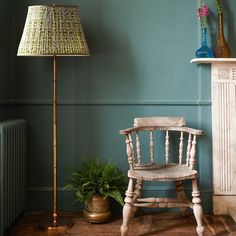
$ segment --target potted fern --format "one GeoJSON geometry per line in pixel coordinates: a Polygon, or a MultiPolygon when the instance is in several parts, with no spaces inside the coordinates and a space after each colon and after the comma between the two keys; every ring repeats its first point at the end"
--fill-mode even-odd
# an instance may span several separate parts
{"type": "Polygon", "coordinates": [[[110,203],[109,198],[112,198],[116,201],[121,205],[124,205],[122,194],[124,192],[125,180],[124,174],[113,164],[110,162],[101,163],[98,159],[92,159],[94,160],[89,160],[83,163],[80,169],[77,169],[73,171],[69,178],[69,183],[64,187],[67,188],[74,189],[75,191],[76,200],[84,203],[84,207],[83,214],[86,220],[90,221],[88,222],[98,223],[107,221],[111,215],[111,212],[109,208],[110,203]]]}

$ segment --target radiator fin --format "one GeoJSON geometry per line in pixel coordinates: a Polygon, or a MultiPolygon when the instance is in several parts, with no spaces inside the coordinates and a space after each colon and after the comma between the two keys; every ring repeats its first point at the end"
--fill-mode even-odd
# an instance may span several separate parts
{"type": "Polygon", "coordinates": [[[22,119],[12,120],[8,121],[0,122],[0,230],[0,235],[14,222],[21,213],[25,212],[26,208],[26,121],[22,119]]]}

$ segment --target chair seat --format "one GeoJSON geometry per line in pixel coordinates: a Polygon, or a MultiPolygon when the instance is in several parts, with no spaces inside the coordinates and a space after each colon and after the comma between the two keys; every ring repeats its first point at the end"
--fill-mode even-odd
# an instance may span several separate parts
{"type": "Polygon", "coordinates": [[[197,172],[196,170],[190,170],[184,163],[183,165],[171,163],[169,164],[159,164],[143,165],[135,166],[134,170],[129,170],[128,173],[128,177],[136,179],[140,179],[150,181],[172,181],[188,179],[192,179],[196,178],[197,172]]]}

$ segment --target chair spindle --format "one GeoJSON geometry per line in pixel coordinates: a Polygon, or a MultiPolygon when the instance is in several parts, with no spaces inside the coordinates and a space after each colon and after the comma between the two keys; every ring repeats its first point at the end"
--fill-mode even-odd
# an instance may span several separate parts
{"type": "Polygon", "coordinates": [[[130,166],[131,169],[133,169],[133,165],[134,159],[132,149],[132,141],[130,133],[129,135],[126,135],[126,142],[125,140],[126,144],[126,150],[128,158],[128,162],[130,166]]]}
{"type": "Polygon", "coordinates": [[[194,168],[195,160],[196,146],[196,135],[194,135],[192,143],[192,145],[190,153],[190,169],[192,170],[194,168]]]}
{"type": "Polygon", "coordinates": [[[168,164],[169,160],[169,132],[167,129],[165,139],[165,152],[166,164],[168,164]]]}
{"type": "Polygon", "coordinates": [[[150,159],[151,163],[154,163],[154,143],[153,132],[151,129],[150,134],[150,159]]]}
{"type": "Polygon", "coordinates": [[[188,142],[186,156],[186,166],[189,167],[190,157],[191,143],[192,142],[191,138],[192,138],[190,133],[189,132],[188,142]]]}
{"type": "Polygon", "coordinates": [[[133,161],[134,163],[135,161],[134,148],[132,139],[131,132],[129,135],[130,145],[132,153],[133,161]]]}
{"type": "Polygon", "coordinates": [[[138,164],[141,164],[141,153],[140,140],[139,133],[140,132],[136,131],[136,146],[137,158],[138,164]]]}
{"type": "Polygon", "coordinates": [[[181,132],[180,140],[179,147],[179,164],[182,164],[183,154],[183,140],[184,142],[183,132],[181,132]]]}

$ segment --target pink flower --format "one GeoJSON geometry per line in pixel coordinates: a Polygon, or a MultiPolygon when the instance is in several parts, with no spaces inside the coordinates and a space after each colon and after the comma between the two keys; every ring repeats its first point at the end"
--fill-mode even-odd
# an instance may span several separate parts
{"type": "Polygon", "coordinates": [[[203,3],[201,6],[202,14],[204,16],[208,16],[209,14],[209,10],[206,4],[207,3],[203,3]]]}
{"type": "Polygon", "coordinates": [[[207,3],[202,3],[200,7],[200,8],[197,9],[197,15],[199,18],[208,16],[209,14],[209,10],[206,4],[207,3]]]}
{"type": "Polygon", "coordinates": [[[198,8],[196,12],[198,17],[201,18],[202,17],[202,13],[201,8],[198,8]]]}
{"type": "Polygon", "coordinates": [[[199,19],[201,23],[201,26],[202,28],[206,28],[207,26],[207,17],[209,14],[209,9],[206,4],[207,3],[202,3],[199,8],[197,8],[196,12],[197,16],[199,19]]]}

